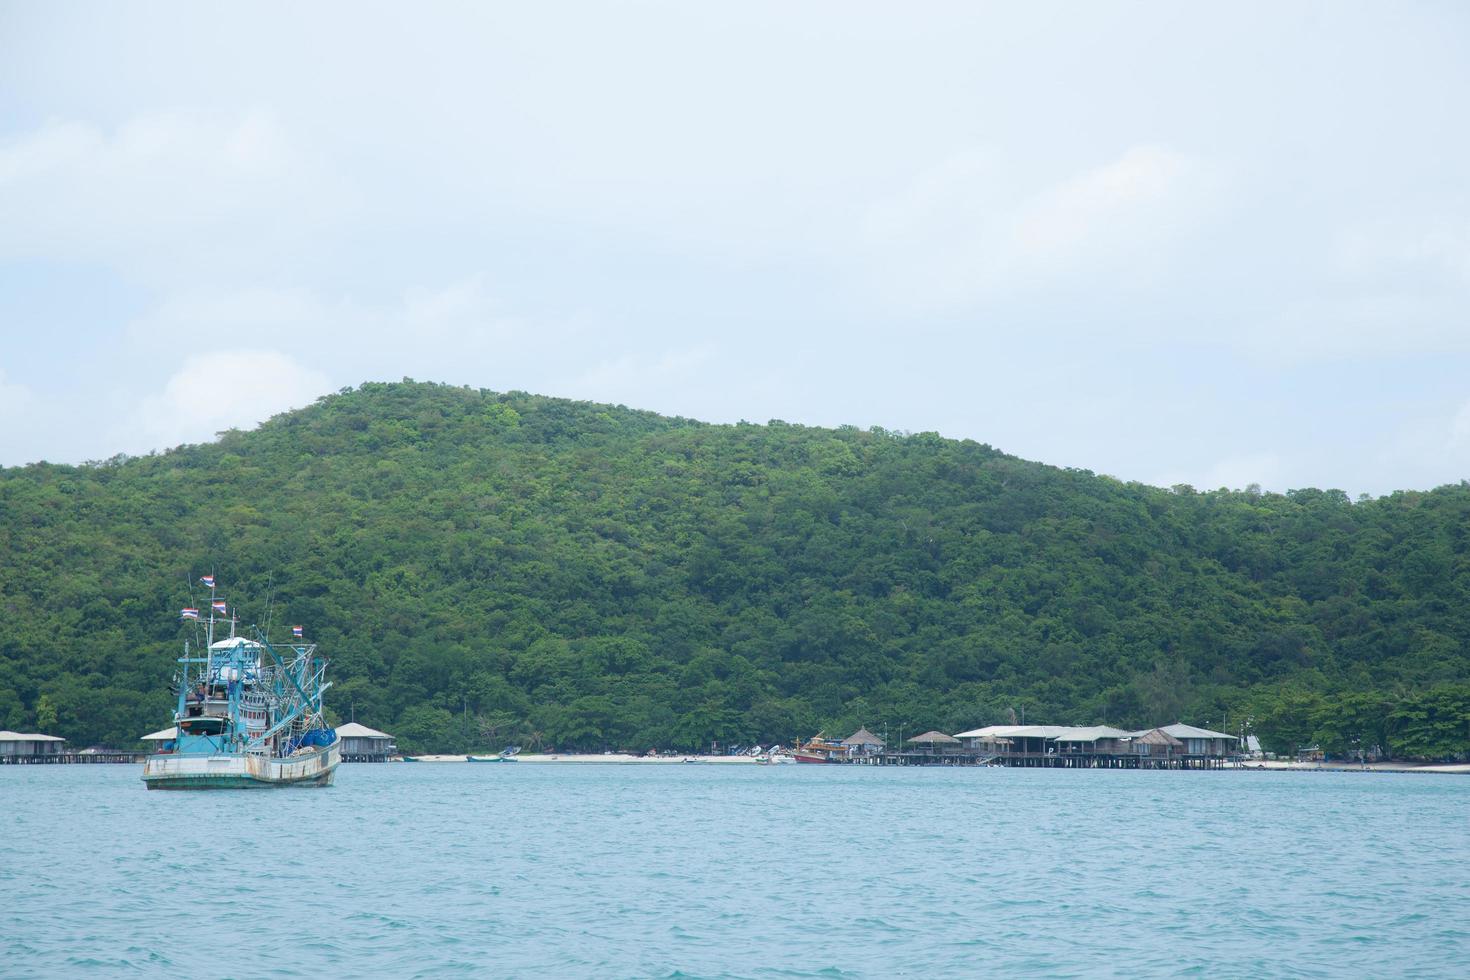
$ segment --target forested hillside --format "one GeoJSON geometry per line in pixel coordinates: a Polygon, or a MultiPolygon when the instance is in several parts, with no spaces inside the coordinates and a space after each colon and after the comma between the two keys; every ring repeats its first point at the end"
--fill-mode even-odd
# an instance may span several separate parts
{"type": "Polygon", "coordinates": [[[858,727],[961,730],[1024,711],[1028,721],[1138,725],[1184,721],[1236,731],[1246,722],[1272,746],[1382,744],[1399,754],[1435,757],[1470,752],[1470,549],[1470,485],[1354,502],[1338,491],[1248,492],[1164,490],[1016,459],[979,443],[922,435],[771,424],[718,426],[601,405],[407,382],[363,385],[207,445],[77,467],[39,464],[0,471],[0,729],[50,730],[75,744],[126,744],[167,722],[172,661],[191,628],[178,623],[178,608],[203,601],[196,578],[211,570],[248,621],[264,622],[269,598],[275,636],[299,622],[332,660],[332,711],[395,733],[405,749],[446,751],[520,744],[639,749],[775,740],[858,727]]]}

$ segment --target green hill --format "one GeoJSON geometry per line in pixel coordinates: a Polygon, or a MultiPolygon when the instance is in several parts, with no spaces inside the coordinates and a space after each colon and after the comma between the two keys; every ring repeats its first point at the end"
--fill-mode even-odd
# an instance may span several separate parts
{"type": "Polygon", "coordinates": [[[1140,725],[1184,720],[1237,731],[1245,720],[1271,744],[1384,745],[1403,755],[1441,756],[1470,752],[1469,484],[1353,502],[1339,491],[1250,492],[1165,490],[1020,460],[970,440],[782,424],[717,426],[603,405],[407,382],[350,389],[215,443],[77,467],[37,464],[0,472],[0,726],[62,733],[75,744],[126,743],[167,721],[172,663],[185,633],[176,610],[202,601],[196,577],[211,570],[248,620],[301,623],[332,660],[333,711],[393,732],[408,750],[455,750],[520,742],[592,749],[764,741],[857,727],[961,730],[1024,710],[1029,720],[1140,725]]]}

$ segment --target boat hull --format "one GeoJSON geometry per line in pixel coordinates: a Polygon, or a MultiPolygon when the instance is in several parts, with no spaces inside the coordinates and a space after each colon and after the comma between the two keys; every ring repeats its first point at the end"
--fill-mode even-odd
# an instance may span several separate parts
{"type": "Polygon", "coordinates": [[[235,789],[330,785],[340,761],[340,746],[335,744],[324,748],[279,759],[255,755],[153,755],[145,761],[142,778],[148,790],[191,789],[235,789]]]}

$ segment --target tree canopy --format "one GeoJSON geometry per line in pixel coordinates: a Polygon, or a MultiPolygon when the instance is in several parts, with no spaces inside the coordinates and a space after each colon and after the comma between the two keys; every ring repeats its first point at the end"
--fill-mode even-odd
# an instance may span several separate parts
{"type": "Polygon", "coordinates": [[[172,664],[188,631],[176,610],[201,601],[197,576],[214,571],[230,604],[279,635],[298,622],[331,660],[330,711],[393,732],[406,749],[456,751],[509,744],[632,749],[786,740],[822,729],[959,730],[1025,712],[1033,720],[1142,726],[1184,719],[1237,732],[1244,724],[1281,752],[1315,741],[1332,752],[1377,746],[1399,754],[1434,758],[1470,753],[1469,484],[1353,501],[1338,490],[1168,490],[1018,459],[973,441],[845,427],[832,430],[785,423],[714,425],[605,405],[404,381],[361,385],[208,444],[72,467],[42,463],[0,470],[0,728],[43,728],[79,744],[127,744],[168,720],[172,664]]]}

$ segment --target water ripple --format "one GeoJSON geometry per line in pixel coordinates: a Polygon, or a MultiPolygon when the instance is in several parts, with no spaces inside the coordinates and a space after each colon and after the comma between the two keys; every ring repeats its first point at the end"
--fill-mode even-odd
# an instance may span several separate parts
{"type": "Polygon", "coordinates": [[[0,971],[7,976],[219,975],[223,953],[232,976],[931,977],[1015,974],[1058,977],[1464,975],[1461,952],[1470,936],[1470,838],[1465,829],[1470,780],[1329,775],[814,768],[444,766],[344,766],[337,787],[319,792],[147,794],[132,767],[3,767],[0,800],[11,830],[0,838],[0,971]]]}

